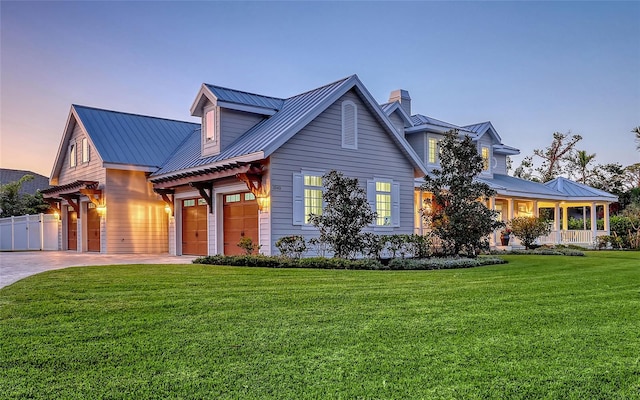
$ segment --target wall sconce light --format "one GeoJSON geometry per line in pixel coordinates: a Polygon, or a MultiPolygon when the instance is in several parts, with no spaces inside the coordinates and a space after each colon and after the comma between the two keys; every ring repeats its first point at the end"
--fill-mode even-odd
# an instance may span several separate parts
{"type": "Polygon", "coordinates": [[[268,209],[270,200],[268,196],[267,194],[267,196],[257,197],[256,198],[257,203],[258,205],[258,209],[261,211],[265,211],[263,210],[268,209]]]}
{"type": "Polygon", "coordinates": [[[165,211],[170,217],[172,214],[172,208],[168,203],[165,207],[165,211]]]}
{"type": "Polygon", "coordinates": [[[104,216],[104,215],[106,212],[106,205],[102,204],[97,206],[96,207],[96,211],[97,211],[99,215],[104,216]]]}

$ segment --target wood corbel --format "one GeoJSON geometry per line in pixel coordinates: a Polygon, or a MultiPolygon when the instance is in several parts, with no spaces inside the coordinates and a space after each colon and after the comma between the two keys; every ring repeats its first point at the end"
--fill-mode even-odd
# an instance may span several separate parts
{"type": "Polygon", "coordinates": [[[97,207],[102,205],[102,190],[96,189],[79,189],[79,192],[84,195],[87,196],[90,201],[97,207]],[[93,197],[96,196],[98,197],[93,197]]]}
{"type": "Polygon", "coordinates": [[[79,195],[69,194],[61,194],[60,196],[69,203],[73,209],[77,214],[77,217],[80,218],[79,195]]]}
{"type": "Polygon", "coordinates": [[[207,203],[209,207],[209,213],[213,215],[213,204],[212,200],[213,182],[191,182],[190,185],[198,190],[202,198],[204,198],[207,203]]]}
{"type": "Polygon", "coordinates": [[[60,200],[61,199],[55,198],[45,198],[44,201],[48,203],[51,209],[59,215],[62,215],[61,211],[60,200]]]}
{"type": "Polygon", "coordinates": [[[235,175],[239,180],[243,182],[251,192],[253,194],[257,197],[262,197],[264,193],[263,189],[262,180],[262,175],[255,173],[240,173],[235,175]]]}
{"type": "Polygon", "coordinates": [[[174,216],[174,195],[175,191],[172,189],[154,189],[155,192],[160,195],[162,199],[167,205],[170,209],[171,211],[170,216],[174,216]]]}

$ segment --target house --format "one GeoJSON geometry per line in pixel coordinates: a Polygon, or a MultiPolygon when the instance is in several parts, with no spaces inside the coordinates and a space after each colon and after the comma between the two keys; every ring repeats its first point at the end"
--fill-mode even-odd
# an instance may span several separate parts
{"type": "Polygon", "coordinates": [[[0,186],[3,185],[20,180],[23,176],[28,175],[33,176],[33,179],[25,182],[20,186],[19,194],[36,194],[38,190],[43,190],[49,188],[49,178],[31,171],[0,168],[0,186]]]}
{"type": "MultiPolygon", "coordinates": [[[[288,98],[277,98],[206,84],[201,86],[191,107],[191,115],[202,119],[199,124],[97,109],[75,105],[71,109],[51,176],[52,188],[44,191],[45,196],[56,205],[62,218],[62,249],[111,253],[168,253],[177,255],[238,254],[242,250],[236,245],[244,236],[259,244],[263,254],[277,254],[274,244],[280,237],[296,234],[309,238],[319,234],[309,223],[308,215],[322,210],[322,175],[333,168],[360,181],[378,217],[367,230],[382,234],[424,233],[430,228],[424,225],[418,211],[430,195],[419,190],[423,176],[438,165],[438,143],[445,131],[455,129],[472,137],[485,161],[485,169],[480,177],[499,193],[487,205],[499,211],[505,220],[521,215],[536,215],[542,208],[552,208],[555,215],[555,235],[544,240],[554,241],[565,240],[566,226],[560,227],[561,210],[570,205],[608,208],[615,196],[564,180],[544,185],[511,177],[506,174],[506,156],[518,153],[518,149],[505,145],[490,122],[458,126],[412,112],[410,94],[403,89],[392,92],[388,103],[379,105],[357,76],[354,75],[288,98]]],[[[592,229],[579,238],[591,243],[598,233],[592,221],[592,229]]]]}

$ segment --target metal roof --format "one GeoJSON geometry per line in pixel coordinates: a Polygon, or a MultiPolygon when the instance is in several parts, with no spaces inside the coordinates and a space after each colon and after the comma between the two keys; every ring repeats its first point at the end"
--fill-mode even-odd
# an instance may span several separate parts
{"type": "MultiPolygon", "coordinates": [[[[281,110],[269,118],[260,122],[229,145],[227,149],[217,155],[208,157],[200,157],[200,134],[192,134],[160,169],[151,175],[156,176],[177,171],[211,164],[216,162],[259,152],[267,152],[275,150],[274,146],[285,133],[305,118],[310,112],[327,98],[338,91],[351,77],[348,77],[335,82],[284,100],[281,110]]],[[[270,154],[264,154],[265,158],[270,154]]]]}
{"type": "Polygon", "coordinates": [[[414,125],[414,126],[418,127],[417,126],[426,124],[439,126],[452,129],[466,130],[459,126],[446,122],[430,117],[420,114],[411,115],[411,119],[414,125]]]}
{"type": "Polygon", "coordinates": [[[548,187],[541,183],[522,179],[502,174],[493,174],[493,178],[478,177],[477,180],[487,183],[492,188],[498,191],[518,192],[518,193],[534,195],[543,198],[546,196],[553,199],[564,198],[565,195],[553,189],[548,187]]]}
{"type": "Polygon", "coordinates": [[[208,84],[204,85],[215,95],[218,100],[233,103],[268,108],[276,110],[280,110],[282,108],[284,101],[283,99],[245,92],[241,91],[208,84]]]}
{"type": "Polygon", "coordinates": [[[568,179],[563,177],[558,177],[544,184],[545,187],[555,190],[571,197],[591,198],[596,197],[601,197],[610,199],[614,199],[611,201],[617,201],[617,196],[612,194],[568,179]]]}
{"type": "Polygon", "coordinates": [[[481,134],[485,132],[488,128],[492,127],[491,123],[488,121],[480,123],[465,126],[461,127],[477,134],[481,134]]]}
{"type": "Polygon", "coordinates": [[[76,105],[72,105],[81,123],[85,129],[103,162],[108,163],[155,167],[160,167],[175,150],[191,133],[200,128],[200,124],[100,109],[76,105]]]}

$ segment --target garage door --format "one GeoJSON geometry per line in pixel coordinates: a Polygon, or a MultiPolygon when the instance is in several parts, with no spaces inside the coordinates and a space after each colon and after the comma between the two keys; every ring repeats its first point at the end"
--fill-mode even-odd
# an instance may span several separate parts
{"type": "Polygon", "coordinates": [[[224,240],[224,255],[231,255],[244,254],[244,250],[237,245],[243,237],[251,238],[254,244],[257,245],[259,241],[258,234],[258,205],[254,195],[248,192],[224,195],[223,212],[224,240]]]}
{"type": "Polygon", "coordinates": [[[68,239],[67,250],[77,250],[77,213],[69,206],[67,214],[67,233],[68,239]]]}
{"type": "Polygon", "coordinates": [[[100,252],[100,217],[94,203],[88,203],[87,216],[87,250],[90,252],[100,252]]]}
{"type": "Polygon", "coordinates": [[[205,199],[200,198],[182,200],[182,254],[189,255],[208,255],[208,235],[207,230],[208,206],[205,199]]]}

